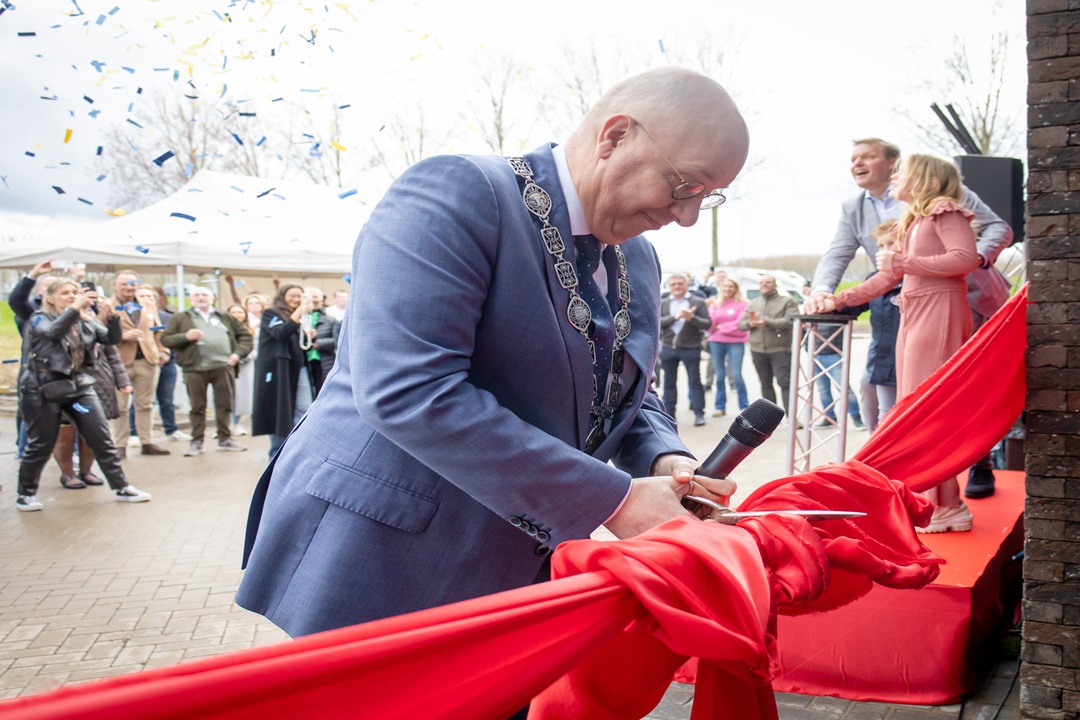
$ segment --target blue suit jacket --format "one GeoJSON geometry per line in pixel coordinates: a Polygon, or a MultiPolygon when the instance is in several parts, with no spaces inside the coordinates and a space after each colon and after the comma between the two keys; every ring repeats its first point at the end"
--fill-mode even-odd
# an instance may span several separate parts
{"type": "MultiPolygon", "coordinates": [[[[307,416],[289,438],[256,493],[249,522],[249,559],[236,602],[264,615],[294,636],[430,607],[529,584],[537,578],[549,549],[568,539],[585,538],[614,512],[634,476],[647,476],[657,454],[687,451],[649,383],[658,347],[660,272],[654,248],[641,236],[623,243],[631,286],[631,332],[624,348],[640,372],[603,445],[592,457],[584,453],[592,391],[592,363],[585,341],[565,319],[569,295],[560,286],[512,171],[502,157],[442,156],[419,162],[395,182],[362,231],[354,249],[352,289],[335,365],[307,416]]],[[[553,219],[567,243],[566,259],[574,261],[569,221],[549,145],[527,155],[537,183],[553,196],[553,219]]]]}

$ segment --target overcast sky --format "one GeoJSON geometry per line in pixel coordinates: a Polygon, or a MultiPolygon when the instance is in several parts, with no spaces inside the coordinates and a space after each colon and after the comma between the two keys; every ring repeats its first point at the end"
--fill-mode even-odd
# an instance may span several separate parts
{"type": "MultiPolygon", "coordinates": [[[[16,0],[0,17],[0,223],[27,222],[27,216],[109,219],[109,177],[101,180],[96,157],[103,129],[119,124],[151,159],[168,149],[155,144],[154,129],[127,124],[128,113],[166,86],[187,85],[199,99],[242,110],[270,112],[275,99],[293,106],[350,104],[354,134],[377,134],[393,110],[423,98],[428,124],[458,125],[472,86],[472,69],[488,55],[510,54],[531,69],[522,89],[543,92],[527,85],[558,67],[564,46],[594,47],[602,57],[630,57],[654,66],[691,55],[705,33],[726,50],[724,73],[733,96],[750,118],[752,170],[735,182],[719,214],[720,258],[821,252],[835,231],[841,201],[856,191],[847,169],[851,139],[874,134],[901,144],[905,152],[927,151],[896,107],[933,122],[927,104],[961,99],[931,96],[925,91],[959,35],[969,45],[973,64],[984,65],[993,30],[1014,28],[1004,97],[1005,112],[1024,122],[1024,3],[1010,2],[994,18],[985,0],[870,2],[864,0],[662,3],[626,0],[617,4],[567,0],[515,4],[497,0],[368,0],[361,2],[302,2],[298,0],[16,0]]],[[[694,229],[668,228],[652,235],[667,269],[704,266],[710,260],[708,215],[694,229]]],[[[515,119],[521,146],[534,148],[558,131],[540,120],[515,119]]],[[[374,201],[389,177],[376,172],[359,190],[374,201]]],[[[452,150],[481,151],[478,143],[458,142],[452,150]]]]}

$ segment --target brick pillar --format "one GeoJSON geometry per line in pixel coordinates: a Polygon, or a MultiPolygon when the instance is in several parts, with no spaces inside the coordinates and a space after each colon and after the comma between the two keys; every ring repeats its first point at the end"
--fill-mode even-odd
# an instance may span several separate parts
{"type": "Polygon", "coordinates": [[[1029,290],[1027,376],[1027,500],[1025,516],[1024,613],[1021,683],[1021,715],[1026,718],[1051,719],[1080,718],[1080,135],[1080,0],[1028,0],[1028,156],[1027,241],[1029,290]]]}

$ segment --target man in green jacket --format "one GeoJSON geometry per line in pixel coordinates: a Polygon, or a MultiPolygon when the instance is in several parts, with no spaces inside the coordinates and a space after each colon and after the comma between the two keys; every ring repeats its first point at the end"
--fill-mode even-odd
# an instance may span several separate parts
{"type": "Polygon", "coordinates": [[[170,320],[161,338],[162,344],[174,350],[177,363],[182,368],[191,406],[190,414],[192,439],[184,455],[189,457],[202,454],[205,431],[208,386],[214,387],[218,450],[238,452],[248,449],[231,438],[231,421],[236,367],[240,360],[251,352],[254,338],[248,327],[228,314],[217,311],[213,306],[215,298],[209,288],[197,287],[190,292],[191,309],[176,313],[170,320]]]}
{"type": "Polygon", "coordinates": [[[762,397],[775,403],[776,396],[773,384],[774,380],[781,390],[783,407],[788,410],[791,363],[792,337],[793,328],[792,320],[799,312],[798,304],[790,295],[778,293],[776,279],[769,275],[762,275],[759,281],[760,296],[750,301],[738,325],[739,329],[750,332],[749,343],[753,363],[761,382],[762,397]]]}

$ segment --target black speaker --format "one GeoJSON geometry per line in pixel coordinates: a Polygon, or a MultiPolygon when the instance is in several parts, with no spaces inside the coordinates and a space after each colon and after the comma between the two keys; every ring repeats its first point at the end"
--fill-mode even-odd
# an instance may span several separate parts
{"type": "Polygon", "coordinates": [[[961,172],[964,184],[973,191],[997,214],[1010,225],[1014,233],[1013,243],[1022,242],[1024,237],[1023,162],[1015,158],[974,155],[962,155],[954,158],[961,172]]]}

